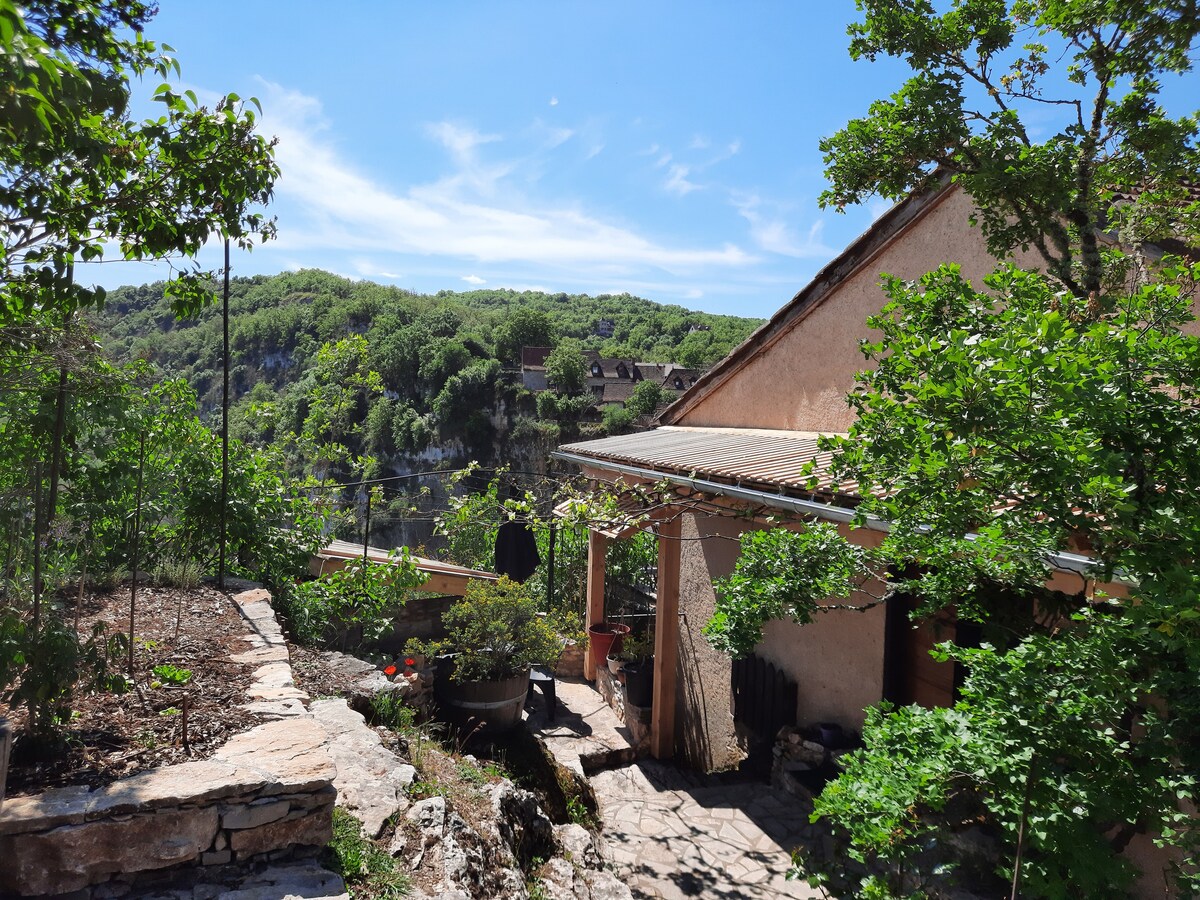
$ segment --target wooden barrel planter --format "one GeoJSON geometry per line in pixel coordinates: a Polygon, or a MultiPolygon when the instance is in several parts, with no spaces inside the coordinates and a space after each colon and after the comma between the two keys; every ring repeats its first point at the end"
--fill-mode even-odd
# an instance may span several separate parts
{"type": "Polygon", "coordinates": [[[447,677],[438,677],[435,682],[435,695],[444,716],[454,723],[471,728],[480,723],[482,732],[493,734],[509,730],[520,721],[529,683],[529,674],[527,670],[507,679],[495,681],[456,682],[447,677]]]}
{"type": "Polygon", "coordinates": [[[620,651],[624,636],[630,632],[630,626],[620,623],[599,622],[590,626],[588,630],[590,651],[595,665],[601,668],[607,666],[607,657],[620,651]]]}

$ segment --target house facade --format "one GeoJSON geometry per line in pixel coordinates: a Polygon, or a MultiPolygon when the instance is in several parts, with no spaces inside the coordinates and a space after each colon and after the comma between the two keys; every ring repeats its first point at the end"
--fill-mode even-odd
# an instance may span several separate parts
{"type": "MultiPolygon", "coordinates": [[[[710,647],[700,632],[715,610],[714,581],[732,573],[744,531],[765,528],[802,528],[811,521],[828,521],[858,544],[873,545],[883,540],[885,522],[849,530],[855,486],[819,479],[815,492],[798,473],[811,461],[819,477],[827,460],[817,447],[820,434],[844,434],[854,421],[846,397],[866,363],[858,344],[871,336],[865,321],[883,307],[880,273],[913,280],[948,260],[959,264],[963,276],[978,287],[996,265],[979,230],[971,226],[972,202],[957,186],[945,184],[897,204],[831,262],[785,306],[730,355],[700,377],[661,415],[655,430],[561,446],[554,455],[600,482],[639,489],[666,486],[667,496],[657,496],[639,526],[658,534],[659,555],[655,641],[655,686],[650,729],[651,753],[709,772],[737,766],[758,741],[774,739],[774,734],[755,733],[752,721],[739,710],[746,698],[781,690],[795,725],[831,724],[861,730],[866,708],[886,699],[901,704],[950,705],[962,675],[952,662],[936,662],[928,653],[933,644],[951,637],[968,646],[975,637],[949,619],[912,624],[908,597],[892,596],[878,604],[886,586],[873,582],[842,606],[868,606],[866,610],[828,609],[805,627],[783,619],[767,623],[752,666],[744,666],[710,647]]],[[[588,623],[604,618],[604,550],[619,533],[592,531],[589,546],[588,623]]],[[[1124,852],[1145,873],[1134,894],[1161,896],[1163,855],[1146,835],[1138,835],[1124,852]]],[[[1048,588],[1078,594],[1089,560],[1069,552],[1052,556],[1048,588]]],[[[1040,268],[1041,258],[1031,253],[1016,255],[1017,265],[1040,268]]]]}

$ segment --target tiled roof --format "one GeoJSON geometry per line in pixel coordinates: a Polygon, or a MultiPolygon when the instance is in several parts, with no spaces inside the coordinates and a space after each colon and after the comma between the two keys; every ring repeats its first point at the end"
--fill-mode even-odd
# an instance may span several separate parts
{"type": "Polygon", "coordinates": [[[535,369],[544,368],[547,356],[551,353],[553,348],[549,347],[522,347],[521,354],[521,363],[523,368],[528,369],[535,369]]]}
{"type": "MultiPolygon", "coordinates": [[[[818,434],[809,432],[717,428],[661,427],[655,430],[563,445],[558,451],[592,458],[597,468],[603,469],[605,462],[625,464],[667,474],[682,475],[744,487],[807,495],[812,493],[801,471],[808,462],[815,461],[818,492],[833,493],[828,470],[831,454],[817,448],[818,434]]],[[[840,484],[837,494],[853,497],[857,484],[840,484]]]]}
{"type": "Polygon", "coordinates": [[[602,391],[599,402],[604,403],[625,403],[633,393],[637,385],[633,382],[625,381],[605,381],[602,386],[602,391]]]}

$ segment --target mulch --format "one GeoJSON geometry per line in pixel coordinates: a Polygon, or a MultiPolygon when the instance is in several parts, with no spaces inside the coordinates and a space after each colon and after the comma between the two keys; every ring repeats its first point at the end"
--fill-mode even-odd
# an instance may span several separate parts
{"type": "MultiPolygon", "coordinates": [[[[11,760],[6,795],[18,796],[70,785],[100,786],[145,769],[208,757],[234,735],[263,721],[262,717],[241,708],[256,665],[233,663],[228,656],[248,649],[243,639],[249,630],[229,596],[207,585],[189,589],[138,586],[134,641],[134,688],[124,693],[78,693],[71,701],[71,718],[61,726],[61,740],[53,746],[37,745],[24,735],[27,713],[24,708],[9,710],[0,703],[0,715],[9,716],[17,736],[11,760]],[[166,664],[191,673],[185,685],[172,684],[153,670],[166,664]]],[[[111,593],[85,593],[79,612],[79,633],[88,637],[99,624],[109,634],[129,631],[130,586],[126,584],[111,593]]],[[[68,597],[63,615],[73,622],[75,597],[68,597]]],[[[114,670],[125,672],[125,655],[112,663],[114,670]]]]}

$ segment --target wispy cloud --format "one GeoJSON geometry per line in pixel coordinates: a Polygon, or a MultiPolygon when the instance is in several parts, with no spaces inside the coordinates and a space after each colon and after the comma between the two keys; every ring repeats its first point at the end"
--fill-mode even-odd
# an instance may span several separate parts
{"type": "Polygon", "coordinates": [[[472,275],[462,276],[461,280],[475,286],[481,285],[486,283],[486,280],[478,276],[471,274],[472,275]]]}
{"type": "Polygon", "coordinates": [[[670,166],[667,179],[664,185],[664,189],[681,197],[698,189],[702,186],[687,179],[690,172],[690,167],[680,164],[675,164],[670,166]]]}
{"type": "Polygon", "coordinates": [[[756,193],[732,192],[731,201],[739,215],[749,223],[751,237],[762,250],[769,252],[797,258],[816,258],[832,256],[833,251],[821,241],[823,223],[818,219],[803,233],[798,233],[782,215],[783,210],[773,207],[769,213],[763,209],[770,206],[756,193]]]}
{"type": "Polygon", "coordinates": [[[554,107],[558,105],[559,101],[556,96],[552,96],[549,101],[549,106],[554,107]]]}
{"type": "Polygon", "coordinates": [[[426,124],[425,129],[428,134],[446,147],[458,161],[465,163],[473,161],[475,157],[475,148],[481,145],[501,140],[500,135],[482,134],[471,128],[446,121],[426,124]]]}
{"type": "MultiPolygon", "coordinates": [[[[742,146],[740,140],[735,140],[714,155],[702,160],[686,162],[677,159],[670,150],[662,150],[658,144],[654,144],[642,154],[657,154],[654,167],[666,169],[666,176],[662,184],[664,191],[681,197],[710,186],[697,180],[695,176],[737,154],[742,146]]],[[[711,141],[706,137],[697,134],[692,139],[687,149],[693,158],[697,153],[691,151],[704,151],[710,149],[711,141]]]]}
{"type": "Polygon", "coordinates": [[[299,206],[303,215],[283,225],[277,246],[288,253],[306,249],[345,250],[365,254],[383,252],[491,263],[512,262],[570,269],[575,274],[634,274],[656,268],[678,274],[714,267],[745,267],[757,258],[732,242],[716,246],[668,246],[623,225],[605,221],[580,208],[576,202],[547,201],[521,194],[521,179],[509,178],[517,162],[485,159],[480,149],[503,141],[500,135],[483,133],[460,123],[440,122],[428,125],[424,133],[447,151],[452,168],[447,176],[431,183],[396,185],[355,169],[328,139],[320,105],[313,97],[265,83],[265,129],[278,135],[277,158],[283,172],[276,192],[299,206]]]}

